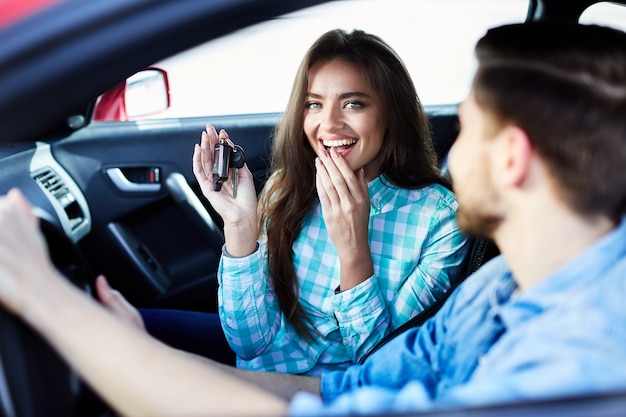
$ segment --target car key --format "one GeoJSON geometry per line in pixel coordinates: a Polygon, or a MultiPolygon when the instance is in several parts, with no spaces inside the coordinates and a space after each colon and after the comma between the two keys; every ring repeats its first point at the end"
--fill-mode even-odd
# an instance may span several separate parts
{"type": "Polygon", "coordinates": [[[233,151],[230,156],[231,158],[231,162],[233,177],[232,176],[233,194],[233,198],[237,198],[238,176],[238,172],[239,168],[243,167],[245,162],[243,154],[243,149],[238,145],[233,145],[233,151]]]}
{"type": "Polygon", "coordinates": [[[228,139],[224,139],[220,138],[219,143],[215,145],[214,152],[213,178],[215,191],[220,191],[222,187],[223,182],[228,179],[228,175],[231,153],[233,148],[227,143],[228,139]]]}
{"type": "Polygon", "coordinates": [[[213,173],[214,187],[215,191],[220,191],[222,187],[223,182],[228,180],[229,170],[232,169],[233,198],[236,198],[237,194],[238,180],[238,169],[242,168],[245,163],[245,159],[242,147],[233,143],[229,138],[220,138],[218,144],[215,145],[214,154],[214,160],[213,173]]]}
{"type": "Polygon", "coordinates": [[[236,198],[237,196],[238,176],[238,168],[232,168],[233,172],[232,184],[233,190],[233,198],[236,198]]]}

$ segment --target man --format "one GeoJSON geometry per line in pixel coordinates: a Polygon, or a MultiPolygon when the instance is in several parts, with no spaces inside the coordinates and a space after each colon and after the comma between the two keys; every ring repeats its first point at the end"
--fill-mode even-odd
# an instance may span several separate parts
{"type": "Polygon", "coordinates": [[[626,223],[622,221],[626,198],[626,34],[603,28],[532,24],[491,29],[476,47],[479,66],[469,97],[459,107],[461,131],[448,160],[460,206],[458,224],[470,234],[493,238],[503,254],[472,276],[452,295],[439,313],[420,328],[408,331],[372,355],[364,364],[317,378],[238,371],[167,347],[110,314],[58,277],[43,253],[43,243],[34,226],[27,204],[15,190],[0,200],[0,296],[3,304],[41,332],[104,398],[123,415],[287,414],[360,413],[420,410],[443,406],[480,404],[578,394],[626,388],[626,374],[620,371],[626,359],[626,309],[622,307],[626,286],[626,223]],[[31,255],[32,263],[19,262],[31,255]]]}

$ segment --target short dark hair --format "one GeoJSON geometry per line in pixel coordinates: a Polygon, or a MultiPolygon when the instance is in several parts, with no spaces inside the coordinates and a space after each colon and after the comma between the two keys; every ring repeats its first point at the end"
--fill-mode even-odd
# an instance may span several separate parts
{"type": "Polygon", "coordinates": [[[473,84],[474,95],[479,106],[490,113],[501,124],[512,123],[523,129],[529,137],[533,147],[547,165],[561,197],[576,212],[587,215],[605,215],[618,222],[626,207],[626,33],[601,26],[543,22],[509,25],[492,29],[477,43],[476,50],[479,66],[473,84]]]}

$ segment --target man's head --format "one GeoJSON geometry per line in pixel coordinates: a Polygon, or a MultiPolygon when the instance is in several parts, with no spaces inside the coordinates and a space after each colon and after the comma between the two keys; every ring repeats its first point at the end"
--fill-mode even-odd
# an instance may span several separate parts
{"type": "Polygon", "coordinates": [[[476,54],[479,65],[468,100],[460,106],[461,133],[450,155],[450,169],[460,201],[459,225],[469,233],[491,237],[505,215],[494,180],[493,164],[487,154],[499,151],[496,147],[481,146],[507,133],[513,135],[519,133],[527,138],[527,149],[520,148],[519,152],[531,152],[538,156],[549,175],[553,191],[570,210],[584,216],[605,216],[617,222],[626,207],[626,33],[596,26],[534,23],[505,26],[490,30],[476,45],[476,54]]]}

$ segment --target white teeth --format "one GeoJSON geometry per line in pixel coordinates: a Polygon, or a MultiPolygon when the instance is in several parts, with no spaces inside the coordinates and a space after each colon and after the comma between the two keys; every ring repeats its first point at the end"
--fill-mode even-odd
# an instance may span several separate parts
{"type": "Polygon", "coordinates": [[[356,139],[343,139],[339,140],[322,140],[323,145],[327,147],[331,147],[346,146],[356,143],[356,139]]]}

